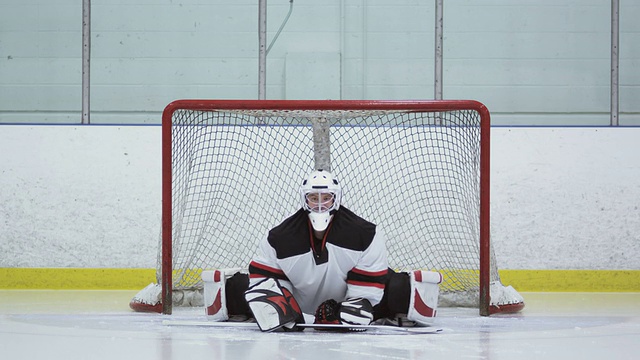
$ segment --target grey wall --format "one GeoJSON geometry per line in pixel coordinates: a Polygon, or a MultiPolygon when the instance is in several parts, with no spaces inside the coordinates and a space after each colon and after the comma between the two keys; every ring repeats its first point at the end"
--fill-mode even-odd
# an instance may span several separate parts
{"type": "MultiPolygon", "coordinates": [[[[474,99],[485,103],[492,112],[494,124],[608,125],[609,121],[610,38],[610,0],[447,0],[444,9],[444,97],[450,99],[474,99]]],[[[92,2],[91,123],[159,123],[161,111],[168,102],[180,98],[256,99],[258,92],[258,1],[228,0],[96,0],[92,2]]],[[[329,0],[325,1],[297,0],[287,25],[268,56],[267,99],[432,99],[434,92],[434,1],[398,0],[329,0]]],[[[81,110],[82,54],[82,0],[0,0],[0,123],[79,123],[81,110]]],[[[640,2],[620,1],[620,125],[640,125],[640,2]]],[[[268,0],[268,39],[269,43],[289,10],[289,1],[268,0]]]]}

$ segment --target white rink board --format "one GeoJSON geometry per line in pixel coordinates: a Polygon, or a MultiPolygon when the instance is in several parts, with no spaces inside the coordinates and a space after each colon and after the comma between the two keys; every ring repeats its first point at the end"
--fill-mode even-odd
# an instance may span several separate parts
{"type": "MultiPolygon", "coordinates": [[[[0,183],[0,213],[3,223],[0,227],[0,264],[4,267],[131,267],[154,268],[160,226],[161,190],[160,126],[28,126],[0,125],[0,131],[0,183]]],[[[637,269],[640,256],[640,211],[638,201],[640,197],[640,128],[492,128],[492,166],[491,175],[492,238],[500,269],[637,269]]]]}

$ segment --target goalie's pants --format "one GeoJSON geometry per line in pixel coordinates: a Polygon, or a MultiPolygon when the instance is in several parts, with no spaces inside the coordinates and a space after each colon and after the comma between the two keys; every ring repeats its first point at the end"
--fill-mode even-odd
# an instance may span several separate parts
{"type": "MultiPolygon", "coordinates": [[[[410,278],[408,273],[402,272],[397,272],[389,268],[384,294],[380,303],[374,306],[374,320],[381,318],[393,317],[397,314],[407,314],[410,301],[410,278]]],[[[251,317],[251,311],[245,299],[244,294],[249,285],[249,278],[247,274],[238,272],[228,279],[225,284],[227,309],[229,315],[244,315],[251,317]]]]}

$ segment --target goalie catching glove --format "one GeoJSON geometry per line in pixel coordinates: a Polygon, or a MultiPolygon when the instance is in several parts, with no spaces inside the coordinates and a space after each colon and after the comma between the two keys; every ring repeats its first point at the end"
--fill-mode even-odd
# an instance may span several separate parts
{"type": "Polygon", "coordinates": [[[364,325],[369,325],[373,319],[373,308],[369,300],[362,298],[354,298],[339,303],[333,299],[327,300],[321,304],[316,311],[315,316],[315,324],[341,324],[364,325]]]}
{"type": "Polygon", "coordinates": [[[291,330],[295,331],[302,330],[295,327],[295,323],[304,323],[303,314],[297,302],[289,290],[281,285],[275,278],[267,278],[248,289],[245,293],[245,298],[259,326],[262,331],[274,331],[282,328],[286,331],[291,330]]]}

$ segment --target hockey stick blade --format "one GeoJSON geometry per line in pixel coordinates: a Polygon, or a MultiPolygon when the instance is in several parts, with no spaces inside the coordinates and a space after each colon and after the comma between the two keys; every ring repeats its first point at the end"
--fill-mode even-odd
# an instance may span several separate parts
{"type": "MultiPolygon", "coordinates": [[[[330,330],[353,329],[354,331],[375,330],[417,334],[433,334],[441,332],[442,328],[428,327],[401,327],[389,325],[359,325],[337,324],[297,324],[298,327],[330,330]]],[[[161,324],[171,326],[189,326],[238,328],[259,329],[257,323],[249,322],[221,322],[207,321],[185,320],[163,320],[161,324]]]]}
{"type": "Polygon", "coordinates": [[[297,326],[305,328],[324,329],[352,329],[356,331],[371,330],[394,331],[398,332],[422,334],[427,334],[438,333],[443,330],[439,328],[429,327],[401,327],[390,325],[378,325],[374,324],[366,325],[333,324],[297,324],[297,326]]]}

